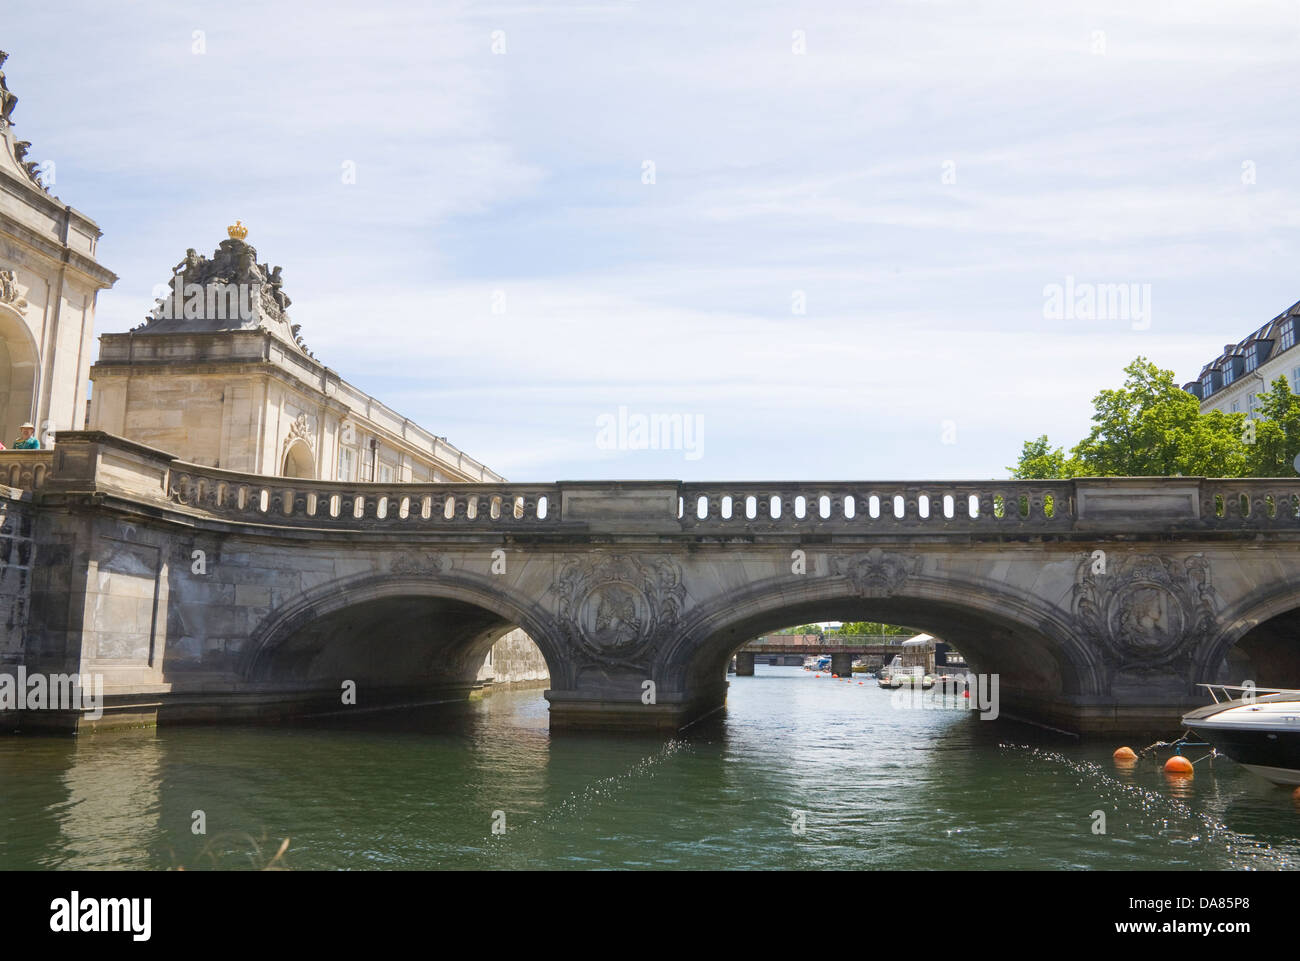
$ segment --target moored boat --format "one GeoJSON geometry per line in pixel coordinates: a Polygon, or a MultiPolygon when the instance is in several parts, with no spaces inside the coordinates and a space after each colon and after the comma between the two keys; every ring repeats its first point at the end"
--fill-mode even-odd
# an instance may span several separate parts
{"type": "Polygon", "coordinates": [[[1300,690],[1202,684],[1211,694],[1215,703],[1183,715],[1183,724],[1214,747],[1219,752],[1259,775],[1279,785],[1300,785],[1300,690]],[[1231,692],[1241,692],[1241,697],[1234,698],[1231,692]]]}

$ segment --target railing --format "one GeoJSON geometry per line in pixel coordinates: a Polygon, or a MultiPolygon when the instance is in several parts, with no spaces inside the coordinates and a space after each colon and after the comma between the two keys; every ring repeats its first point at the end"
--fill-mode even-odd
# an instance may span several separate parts
{"type": "Polygon", "coordinates": [[[0,482],[49,497],[72,493],[102,493],[124,498],[165,499],[189,511],[240,522],[348,530],[402,527],[557,531],[650,535],[681,533],[708,538],[768,534],[884,535],[1033,536],[1062,532],[1075,534],[1300,531],[1300,479],[1214,479],[1175,477],[983,481],[686,483],[674,481],[565,481],[547,484],[485,483],[357,483],[255,475],[184,463],[165,452],[97,431],[59,432],[55,450],[0,452],[0,482]]]}
{"type": "Polygon", "coordinates": [[[54,460],[54,450],[5,450],[0,452],[0,483],[25,491],[33,491],[41,489],[52,471],[54,460]]]}
{"type": "Polygon", "coordinates": [[[351,484],[246,475],[178,464],[171,471],[168,495],[174,503],[215,515],[258,523],[383,527],[423,524],[430,526],[491,529],[553,527],[560,522],[560,502],[558,485],[484,484],[351,484]]]}
{"type": "Polygon", "coordinates": [[[1207,527],[1225,529],[1292,528],[1300,530],[1300,482],[1283,479],[1226,479],[1222,480],[1206,480],[1201,483],[1201,521],[1207,527]]]}
{"type": "Polygon", "coordinates": [[[972,482],[833,484],[794,483],[688,484],[680,485],[679,516],[683,529],[699,531],[788,530],[863,532],[906,530],[959,530],[1006,528],[1071,529],[1075,516],[1073,481],[992,481],[972,482]]]}

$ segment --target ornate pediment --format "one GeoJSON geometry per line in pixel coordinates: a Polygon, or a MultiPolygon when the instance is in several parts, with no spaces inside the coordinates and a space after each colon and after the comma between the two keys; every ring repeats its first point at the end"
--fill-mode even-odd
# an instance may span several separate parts
{"type": "Polygon", "coordinates": [[[259,263],[256,248],[244,241],[249,230],[238,221],[228,229],[228,238],[220,243],[212,258],[200,255],[192,247],[173,269],[168,284],[171,293],[157,300],[144,323],[133,330],[154,333],[203,331],[267,329],[309,356],[313,356],[298,333],[300,326],[291,322],[287,311],[292,301],[283,289],[282,268],[259,263]]]}

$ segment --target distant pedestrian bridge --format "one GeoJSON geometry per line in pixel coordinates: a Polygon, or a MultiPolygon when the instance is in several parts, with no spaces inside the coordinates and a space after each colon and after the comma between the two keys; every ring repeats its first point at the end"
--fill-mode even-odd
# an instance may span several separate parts
{"type": "Polygon", "coordinates": [[[362,484],[247,475],[180,462],[166,453],[98,432],[60,432],[54,451],[0,452],[0,480],[7,478],[0,591],[10,613],[0,657],[8,666],[103,673],[110,701],[102,723],[289,716],[346,709],[339,692],[351,684],[358,709],[465,697],[490,644],[514,626],[529,633],[549,664],[551,727],[673,731],[725,706],[727,662],[747,640],[792,624],[834,620],[904,624],[936,634],[964,654],[973,672],[999,674],[1003,713],[1081,732],[1171,730],[1203,680],[1300,687],[1300,481],[1170,478],[985,481],[715,483],[583,481],[511,484],[362,484]]]}

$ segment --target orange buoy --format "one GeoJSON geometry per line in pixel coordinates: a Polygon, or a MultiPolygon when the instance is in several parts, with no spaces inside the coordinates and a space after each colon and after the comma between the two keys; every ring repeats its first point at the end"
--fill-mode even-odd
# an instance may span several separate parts
{"type": "Polygon", "coordinates": [[[840,675],[836,674],[831,674],[832,678],[838,679],[840,675]]]}
{"type": "Polygon", "coordinates": [[[1191,761],[1185,757],[1180,755],[1174,755],[1167,760],[1164,766],[1164,771],[1168,774],[1174,774],[1184,776],[1191,776],[1194,771],[1194,767],[1191,761]]]}
{"type": "Polygon", "coordinates": [[[1138,756],[1131,748],[1124,746],[1115,750],[1112,757],[1116,760],[1135,760],[1138,756]]]}

